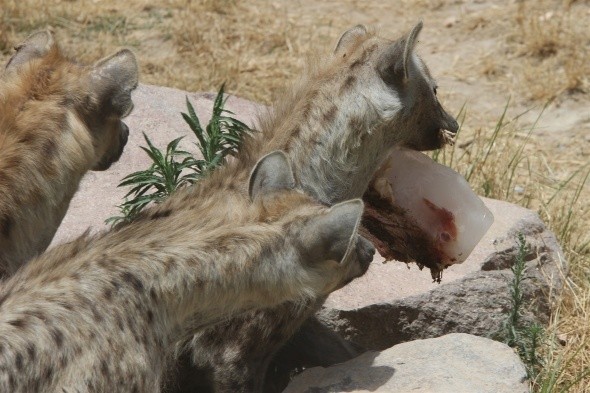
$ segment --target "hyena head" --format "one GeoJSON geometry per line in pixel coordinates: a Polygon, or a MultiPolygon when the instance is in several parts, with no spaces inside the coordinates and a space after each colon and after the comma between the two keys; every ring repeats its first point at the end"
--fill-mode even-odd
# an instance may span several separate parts
{"type": "Polygon", "coordinates": [[[16,52],[6,65],[5,75],[16,73],[30,80],[28,87],[30,91],[29,95],[39,101],[46,100],[59,105],[62,113],[74,114],[73,118],[62,120],[70,123],[63,128],[71,128],[78,143],[90,146],[85,151],[87,168],[79,168],[101,171],[107,169],[119,159],[127,142],[129,131],[127,125],[120,120],[130,113],[133,107],[131,93],[138,85],[138,67],[135,57],[130,50],[122,50],[99,61],[92,66],[84,66],[70,60],[62,55],[50,31],[42,31],[31,35],[21,44],[16,47],[16,52]]]}
{"type": "Polygon", "coordinates": [[[330,207],[323,206],[296,188],[296,181],[287,157],[282,151],[275,151],[262,158],[253,169],[249,185],[250,199],[259,204],[260,222],[281,221],[284,239],[271,253],[273,259],[269,263],[269,271],[262,273],[267,276],[276,276],[282,274],[286,282],[280,283],[283,287],[293,285],[292,292],[304,297],[314,297],[326,295],[365,273],[372,261],[375,250],[372,244],[358,234],[358,230],[364,206],[362,200],[356,199],[340,203],[330,207]],[[296,286],[303,283],[309,288],[302,293],[296,286]],[[271,269],[278,269],[282,271],[270,273],[271,269]]]}
{"type": "Polygon", "coordinates": [[[364,111],[367,115],[361,117],[357,121],[378,125],[369,131],[383,134],[371,137],[383,140],[385,148],[396,145],[418,150],[429,150],[442,147],[459,128],[455,118],[445,111],[437,97],[437,86],[426,65],[415,52],[416,42],[423,25],[420,21],[408,34],[395,41],[387,40],[367,31],[362,24],[352,28],[344,33],[339,40],[334,51],[335,57],[340,59],[341,75],[347,75],[340,88],[341,93],[351,95],[347,105],[360,113],[364,111]],[[366,118],[369,114],[378,117],[377,121],[366,118]]]}

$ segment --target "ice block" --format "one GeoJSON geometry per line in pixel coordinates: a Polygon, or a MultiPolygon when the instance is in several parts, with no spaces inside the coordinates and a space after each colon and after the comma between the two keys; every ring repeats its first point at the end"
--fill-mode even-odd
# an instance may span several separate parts
{"type": "Polygon", "coordinates": [[[375,175],[364,198],[367,207],[363,221],[365,236],[371,239],[386,259],[397,259],[403,261],[415,261],[430,268],[434,275],[451,265],[465,261],[474,248],[493,223],[493,215],[478,196],[473,192],[465,179],[455,171],[436,162],[424,154],[416,151],[395,149],[375,175]]]}

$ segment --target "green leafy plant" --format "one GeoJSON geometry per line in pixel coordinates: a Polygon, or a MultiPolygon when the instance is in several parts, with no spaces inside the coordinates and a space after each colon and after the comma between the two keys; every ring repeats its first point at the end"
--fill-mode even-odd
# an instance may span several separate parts
{"type": "Polygon", "coordinates": [[[510,306],[507,312],[507,317],[501,330],[492,336],[495,340],[503,342],[511,347],[515,348],[521,359],[526,365],[529,378],[535,379],[539,372],[543,363],[542,358],[539,354],[539,350],[544,339],[544,330],[542,326],[536,323],[527,322],[522,319],[523,311],[525,305],[522,285],[525,278],[526,266],[526,257],[528,253],[528,248],[525,236],[520,232],[517,237],[518,248],[513,265],[511,267],[512,277],[509,284],[510,298],[510,306]]]}
{"type": "Polygon", "coordinates": [[[191,168],[195,171],[194,181],[208,175],[211,170],[224,163],[226,155],[235,155],[246,133],[250,132],[250,129],[242,122],[230,116],[226,116],[223,114],[233,115],[233,113],[224,109],[225,101],[223,97],[224,93],[224,85],[222,85],[218,94],[215,99],[211,119],[204,131],[193,107],[187,98],[187,105],[188,113],[182,113],[183,118],[196,136],[198,140],[197,145],[204,159],[196,160],[191,168]]]}
{"type": "Polygon", "coordinates": [[[520,333],[521,326],[520,319],[522,315],[523,301],[522,283],[526,267],[525,258],[527,251],[526,239],[522,233],[518,233],[518,251],[514,263],[511,268],[512,274],[512,280],[510,284],[510,303],[511,305],[505,325],[505,337],[506,344],[513,347],[518,346],[522,353],[524,350],[520,344],[521,334],[520,333]]]}
{"type": "Polygon", "coordinates": [[[214,101],[211,119],[204,130],[191,102],[186,98],[187,113],[180,113],[198,140],[196,144],[203,158],[199,159],[187,151],[179,149],[179,144],[184,137],[176,138],[168,144],[164,153],[153,145],[148,136],[143,134],[148,147],[141,147],[149,157],[152,163],[148,169],[134,172],[124,177],[118,187],[132,187],[125,196],[125,202],[118,206],[121,214],[107,219],[106,222],[114,225],[122,221],[130,221],[149,204],[161,202],[173,193],[176,189],[192,184],[206,176],[213,170],[224,163],[227,156],[236,154],[244,137],[250,130],[247,125],[232,117],[233,113],[224,108],[227,98],[224,98],[224,85],[222,85],[214,101]]]}

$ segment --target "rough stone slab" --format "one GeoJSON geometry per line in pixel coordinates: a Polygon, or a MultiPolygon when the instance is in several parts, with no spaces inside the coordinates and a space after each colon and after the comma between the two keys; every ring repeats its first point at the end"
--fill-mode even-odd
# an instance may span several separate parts
{"type": "Polygon", "coordinates": [[[536,303],[526,316],[543,321],[549,316],[548,289],[559,290],[565,268],[563,255],[555,237],[534,212],[509,203],[483,198],[485,203],[495,216],[495,222],[467,260],[463,264],[450,266],[444,273],[442,284],[433,283],[428,272],[419,270],[416,265],[393,262],[384,263],[382,258],[376,257],[366,274],[330,296],[319,314],[321,321],[350,340],[371,349],[381,350],[398,343],[421,338],[436,337],[453,332],[471,333],[481,336],[489,336],[501,327],[509,306],[509,283],[512,277],[510,268],[518,252],[517,233],[523,233],[529,246],[526,278],[523,283],[526,301],[536,303]]]}
{"type": "Polygon", "coordinates": [[[284,393],[326,393],[349,392],[444,393],[520,393],[529,392],[526,376],[526,369],[512,349],[501,343],[484,338],[466,334],[450,334],[443,337],[421,340],[400,344],[381,352],[368,352],[347,362],[326,368],[318,367],[307,370],[295,378],[284,391],[284,393]]]}
{"type": "MultiPolygon", "coordinates": [[[[147,146],[142,133],[146,133],[155,146],[163,150],[170,141],[181,136],[186,136],[181,145],[182,149],[197,153],[197,149],[194,145],[196,138],[181,116],[181,112],[187,112],[186,99],[188,97],[201,121],[201,125],[205,127],[210,118],[216,93],[191,93],[171,88],[140,84],[133,93],[134,111],[123,121],[129,126],[130,132],[129,139],[121,159],[105,172],[89,172],[82,181],[80,188],[71,203],[69,210],[53,240],[53,245],[75,238],[90,227],[93,232],[105,228],[104,220],[119,213],[116,206],[122,203],[123,197],[128,189],[116,188],[123,177],[135,171],[147,169],[151,162],[140,146],[147,146]]],[[[258,112],[264,108],[260,105],[231,95],[224,107],[234,113],[236,118],[252,126],[258,112]]]]}

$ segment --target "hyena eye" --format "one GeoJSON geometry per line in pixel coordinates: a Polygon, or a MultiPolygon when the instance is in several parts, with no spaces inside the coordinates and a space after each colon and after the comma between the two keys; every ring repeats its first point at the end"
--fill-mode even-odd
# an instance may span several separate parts
{"type": "Polygon", "coordinates": [[[436,97],[437,93],[437,86],[434,86],[433,89],[434,94],[436,97]]]}

